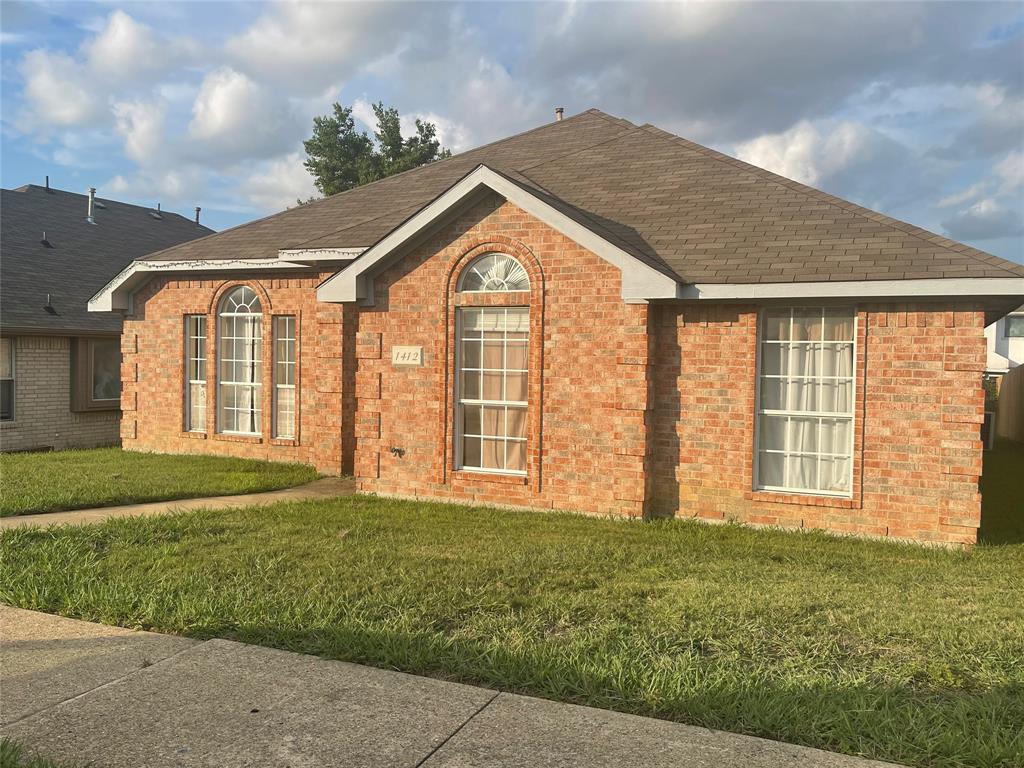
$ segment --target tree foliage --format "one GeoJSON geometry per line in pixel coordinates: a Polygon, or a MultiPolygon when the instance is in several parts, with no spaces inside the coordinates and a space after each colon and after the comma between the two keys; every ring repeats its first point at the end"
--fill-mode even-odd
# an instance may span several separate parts
{"type": "Polygon", "coordinates": [[[372,106],[378,125],[373,137],[356,130],[351,108],[334,103],[332,114],[315,117],[312,136],[303,143],[307,158],[304,164],[314,178],[317,189],[326,197],[451,155],[450,150],[440,147],[435,124],[415,119],[416,134],[406,138],[402,136],[398,109],[377,103],[372,106]]]}

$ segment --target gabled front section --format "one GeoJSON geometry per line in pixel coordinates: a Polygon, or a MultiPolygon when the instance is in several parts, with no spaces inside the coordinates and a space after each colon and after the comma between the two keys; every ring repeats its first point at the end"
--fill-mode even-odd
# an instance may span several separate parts
{"type": "Polygon", "coordinates": [[[210,259],[197,268],[138,265],[95,299],[126,310],[122,441],[128,449],[216,453],[312,463],[325,473],[354,473],[361,491],[388,495],[630,516],[674,516],[804,528],[950,544],[972,543],[979,525],[985,317],[1021,303],[1024,279],[991,256],[986,274],[883,280],[831,279],[773,282],[693,282],[668,267],[639,232],[565,201],[522,174],[478,164],[365,243],[371,214],[330,234],[281,243],[273,259],[210,259]]]}

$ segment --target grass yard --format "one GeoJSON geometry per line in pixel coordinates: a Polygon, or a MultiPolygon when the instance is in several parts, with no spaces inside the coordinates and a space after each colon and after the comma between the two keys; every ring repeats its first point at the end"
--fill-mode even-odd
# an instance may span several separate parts
{"type": "Polygon", "coordinates": [[[317,472],[308,466],[211,456],[162,455],[127,452],[116,447],[52,452],[0,454],[0,516],[36,513],[195,497],[226,495],[273,490],[302,484],[317,478],[317,472]]]}
{"type": "MultiPolygon", "coordinates": [[[[203,638],[221,637],[788,741],[919,766],[1024,766],[1024,545],[982,545],[969,552],[678,521],[642,523],[354,497],[323,502],[117,521],[81,528],[8,530],[0,538],[0,602],[62,615],[203,638]]],[[[1015,493],[1020,466],[1008,461],[985,479],[1015,493]]],[[[1006,522],[990,531],[1017,529],[1006,522]]]]}

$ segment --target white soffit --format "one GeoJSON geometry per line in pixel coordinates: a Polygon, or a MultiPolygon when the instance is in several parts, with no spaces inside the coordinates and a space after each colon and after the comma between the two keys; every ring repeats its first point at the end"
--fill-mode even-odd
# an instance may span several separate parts
{"type": "Polygon", "coordinates": [[[681,287],[680,298],[702,300],[759,300],[836,298],[840,299],[877,298],[940,298],[1014,296],[1024,296],[1024,278],[936,278],[928,279],[858,281],[728,284],[698,283],[681,287]]]}
{"type": "Polygon", "coordinates": [[[306,265],[279,260],[267,259],[240,259],[236,260],[190,260],[186,261],[138,260],[132,262],[89,300],[87,307],[90,312],[130,310],[132,293],[148,281],[153,273],[180,272],[250,272],[258,270],[307,269],[306,265]]]}
{"type": "Polygon", "coordinates": [[[278,253],[278,259],[294,263],[312,263],[349,261],[354,260],[366,251],[366,247],[356,248],[302,248],[280,249],[278,253]]]}
{"type": "Polygon", "coordinates": [[[332,302],[350,302],[372,298],[372,276],[375,270],[383,267],[391,256],[481,187],[486,187],[620,269],[622,276],[622,297],[627,301],[677,298],[680,286],[677,280],[638,259],[488,167],[481,165],[369,249],[357,260],[321,284],[317,292],[318,300],[332,302]]]}

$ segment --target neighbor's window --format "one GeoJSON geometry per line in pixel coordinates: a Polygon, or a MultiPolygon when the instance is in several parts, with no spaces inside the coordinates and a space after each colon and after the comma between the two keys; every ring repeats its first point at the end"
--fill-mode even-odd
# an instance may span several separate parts
{"type": "Polygon", "coordinates": [[[0,343],[0,421],[10,421],[14,419],[14,391],[15,371],[14,338],[1,338],[0,343]]]}
{"type": "Polygon", "coordinates": [[[1024,315],[1011,315],[1006,317],[1005,332],[1007,338],[1024,338],[1024,315]]]}
{"type": "Polygon", "coordinates": [[[185,427],[186,431],[206,432],[206,317],[202,315],[187,315],[185,319],[185,427]]]}
{"type": "Polygon", "coordinates": [[[114,410],[120,407],[121,383],[121,359],[120,338],[78,338],[72,340],[71,355],[72,384],[71,403],[72,411],[114,410]]]}
{"type": "Polygon", "coordinates": [[[294,316],[276,316],[273,323],[274,387],[274,436],[283,439],[294,439],[296,434],[296,320],[294,316]]]}
{"type": "Polygon", "coordinates": [[[259,435],[261,430],[262,360],[262,315],[260,302],[254,291],[246,286],[239,286],[226,294],[221,302],[218,320],[218,411],[220,432],[247,435],[259,435]]]}
{"type": "Polygon", "coordinates": [[[855,315],[852,309],[820,308],[767,309],[762,317],[760,349],[760,396],[758,419],[757,487],[768,490],[848,496],[852,487],[855,315]]]}

